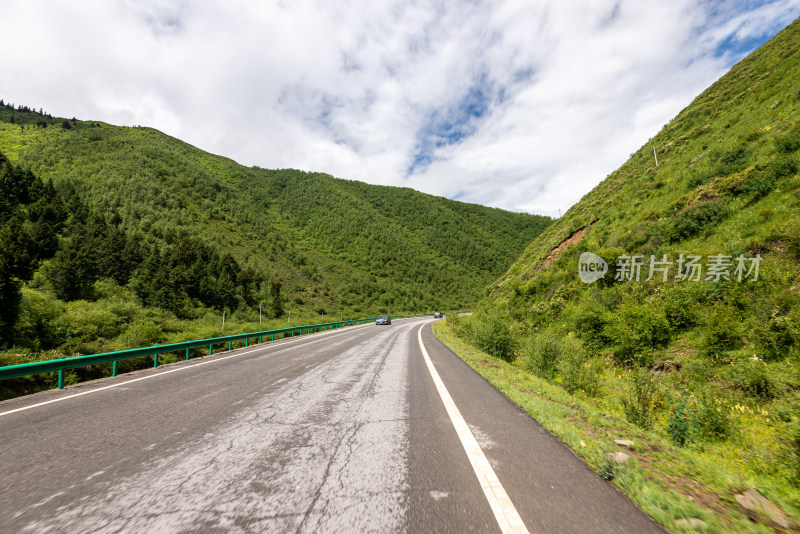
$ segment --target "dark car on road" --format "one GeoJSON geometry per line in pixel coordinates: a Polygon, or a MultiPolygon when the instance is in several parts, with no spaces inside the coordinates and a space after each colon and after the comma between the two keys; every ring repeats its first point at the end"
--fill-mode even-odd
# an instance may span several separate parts
{"type": "Polygon", "coordinates": [[[377,317],[376,321],[376,325],[389,325],[391,324],[391,320],[389,316],[387,315],[381,315],[377,317]]]}
{"type": "Polygon", "coordinates": [[[443,314],[440,312],[435,312],[433,316],[433,317],[438,319],[443,317],[443,314]]]}

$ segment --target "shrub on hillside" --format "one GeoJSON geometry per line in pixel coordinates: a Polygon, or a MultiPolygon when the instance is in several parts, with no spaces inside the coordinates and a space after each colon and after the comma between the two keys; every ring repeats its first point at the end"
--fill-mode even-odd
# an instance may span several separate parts
{"type": "Polygon", "coordinates": [[[101,338],[110,339],[119,334],[120,330],[118,322],[119,318],[100,302],[90,302],[83,300],[77,300],[66,304],[65,311],[58,320],[69,333],[69,337],[79,342],[88,342],[101,338]]]}
{"type": "Polygon", "coordinates": [[[525,351],[526,364],[528,368],[539,376],[545,378],[550,379],[554,378],[557,372],[557,364],[560,357],[562,348],[560,342],[562,335],[553,330],[547,329],[536,333],[528,342],[525,351]]]}
{"type": "Polygon", "coordinates": [[[582,343],[571,335],[567,335],[561,342],[561,357],[558,363],[558,367],[564,388],[571,393],[582,391],[587,395],[594,396],[599,393],[600,384],[601,362],[590,357],[589,353],[585,350],[582,343]]]}
{"type": "Polygon", "coordinates": [[[742,344],[741,333],[741,318],[733,307],[722,304],[716,304],[705,314],[701,331],[703,336],[702,349],[705,354],[717,359],[723,352],[739,348],[742,344]]]}
{"type": "Polygon", "coordinates": [[[475,327],[473,336],[476,347],[494,357],[507,361],[513,361],[515,354],[517,343],[508,321],[501,318],[496,315],[491,315],[478,318],[478,323],[475,327]]]}
{"type": "Polygon", "coordinates": [[[456,336],[462,339],[470,341],[473,339],[473,331],[471,317],[462,317],[455,313],[447,315],[445,322],[452,330],[456,336]]]}
{"type": "Polygon", "coordinates": [[[709,155],[709,167],[695,171],[690,177],[688,183],[689,188],[693,189],[701,185],[708,183],[712,178],[728,176],[747,167],[750,161],[752,155],[750,151],[746,146],[741,145],[725,151],[720,149],[712,150],[709,155]]]}
{"type": "Polygon", "coordinates": [[[800,343],[800,323],[796,314],[780,315],[775,312],[766,321],[760,322],[754,333],[754,341],[759,350],[759,354],[769,361],[782,359],[795,347],[800,343]]]}
{"type": "Polygon", "coordinates": [[[610,315],[595,298],[583,300],[574,306],[569,308],[569,316],[574,329],[582,340],[590,346],[599,347],[607,344],[609,341],[604,334],[605,329],[610,320],[610,315]]]}
{"type": "Polygon", "coordinates": [[[784,455],[788,461],[786,465],[793,466],[793,475],[795,484],[800,485],[800,394],[797,394],[793,403],[789,405],[785,418],[787,423],[782,439],[785,443],[784,450],[784,455]]]}
{"type": "Polygon", "coordinates": [[[57,346],[60,341],[56,324],[57,319],[64,312],[64,304],[49,293],[27,288],[22,288],[19,318],[15,327],[16,331],[15,335],[18,344],[28,346],[36,350],[57,346]]]}
{"type": "Polygon", "coordinates": [[[797,160],[792,156],[786,155],[782,155],[773,159],[770,163],[767,172],[773,176],[775,180],[794,175],[798,169],[798,165],[797,160]]]}
{"type": "Polygon", "coordinates": [[[777,390],[776,385],[770,376],[768,366],[758,356],[741,351],[735,357],[731,371],[731,386],[748,396],[753,398],[766,400],[775,397],[777,390]]]}
{"type": "Polygon", "coordinates": [[[662,304],[666,318],[670,326],[674,330],[681,330],[695,325],[697,320],[696,313],[694,307],[697,299],[690,284],[684,283],[671,287],[667,287],[661,292],[662,304]]]}
{"type": "Polygon", "coordinates": [[[683,446],[695,440],[695,430],[690,412],[683,397],[678,395],[677,399],[671,402],[672,406],[671,414],[667,421],[667,432],[675,445],[683,446]]]}
{"type": "Polygon", "coordinates": [[[717,176],[721,176],[726,175],[746,167],[751,156],[750,150],[745,145],[739,145],[728,150],[720,154],[715,170],[717,176]]]}
{"type": "Polygon", "coordinates": [[[699,437],[706,441],[723,441],[729,438],[733,432],[733,421],[730,416],[730,406],[725,402],[707,392],[703,392],[698,399],[696,416],[697,428],[699,437]]]}
{"type": "Polygon", "coordinates": [[[764,169],[749,175],[743,189],[747,193],[753,195],[755,200],[767,195],[773,191],[778,180],[795,174],[798,169],[798,164],[796,159],[792,155],[783,154],[773,158],[764,169]]]}
{"type": "Polygon", "coordinates": [[[647,369],[637,369],[632,372],[626,394],[622,400],[623,410],[628,421],[644,429],[652,429],[655,419],[655,405],[658,394],[658,384],[655,374],[651,371],[647,369]]]}
{"type": "Polygon", "coordinates": [[[790,462],[789,465],[794,465],[794,476],[796,484],[800,485],[800,415],[793,420],[787,433],[787,437],[790,462]]]}
{"type": "Polygon", "coordinates": [[[800,149],[800,127],[796,127],[775,139],[775,146],[779,153],[790,153],[800,149]]]}
{"type": "Polygon", "coordinates": [[[754,200],[764,197],[774,190],[776,179],[774,174],[763,171],[755,172],[749,175],[747,180],[744,185],[743,190],[744,192],[753,196],[754,200]]]}
{"type": "Polygon", "coordinates": [[[670,242],[678,242],[694,236],[698,234],[704,229],[719,222],[727,216],[728,212],[728,206],[719,200],[713,200],[688,207],[682,210],[676,214],[671,226],[666,233],[670,242]]]}
{"type": "Polygon", "coordinates": [[[580,339],[576,338],[572,333],[565,335],[556,328],[542,329],[533,335],[528,342],[524,350],[525,361],[527,368],[539,376],[550,380],[559,377],[564,388],[571,393],[582,391],[594,397],[599,391],[602,366],[598,360],[591,358],[580,339]]]}
{"type": "Polygon", "coordinates": [[[670,326],[662,310],[653,304],[626,304],[619,307],[611,322],[607,326],[604,331],[604,335],[614,343],[614,352],[616,357],[621,363],[630,364],[647,364],[654,348],[662,347],[670,341],[670,326]]]}
{"type": "Polygon", "coordinates": [[[141,319],[136,319],[127,327],[120,339],[127,348],[137,348],[155,345],[163,341],[164,335],[162,328],[151,320],[141,319]]]}
{"type": "MultiPolygon", "coordinates": [[[[604,277],[595,283],[601,288],[606,288],[615,284],[618,283],[616,279],[618,266],[617,265],[617,258],[628,253],[625,249],[618,247],[612,247],[599,250],[595,253],[599,256],[608,264],[609,270],[604,277]]],[[[612,297],[616,294],[603,291],[601,295],[609,297],[612,297]]],[[[602,304],[608,309],[613,309],[614,306],[609,307],[606,303],[602,304]]]]}

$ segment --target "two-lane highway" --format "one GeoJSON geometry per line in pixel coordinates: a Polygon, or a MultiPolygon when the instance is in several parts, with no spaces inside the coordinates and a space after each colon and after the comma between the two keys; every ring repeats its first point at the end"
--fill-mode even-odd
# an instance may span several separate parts
{"type": "Polygon", "coordinates": [[[0,532],[491,532],[510,531],[553,532],[661,532],[644,514],[592,472],[539,425],[500,394],[433,337],[426,318],[380,326],[368,325],[294,338],[0,403],[0,532]]]}

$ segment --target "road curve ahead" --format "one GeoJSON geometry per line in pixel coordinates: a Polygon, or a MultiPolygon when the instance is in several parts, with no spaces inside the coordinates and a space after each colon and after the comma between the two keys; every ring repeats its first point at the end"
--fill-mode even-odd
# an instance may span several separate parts
{"type": "Polygon", "coordinates": [[[0,532],[526,532],[662,532],[637,508],[582,464],[574,455],[431,336],[429,319],[414,319],[383,326],[365,325],[266,344],[0,403],[0,532]]]}

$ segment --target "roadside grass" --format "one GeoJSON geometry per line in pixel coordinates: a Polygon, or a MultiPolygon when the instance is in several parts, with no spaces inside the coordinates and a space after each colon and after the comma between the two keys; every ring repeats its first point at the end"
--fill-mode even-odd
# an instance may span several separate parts
{"type": "MultiPolygon", "coordinates": [[[[665,431],[668,410],[658,410],[652,430],[646,430],[627,422],[621,403],[630,377],[627,370],[611,367],[602,372],[600,393],[593,398],[581,392],[570,394],[557,382],[538,377],[527,369],[521,357],[510,363],[483,353],[456,335],[448,321],[433,324],[435,335],[469,365],[564,443],[589,466],[614,484],[656,522],[677,532],[683,531],[675,522],[680,519],[698,518],[706,523],[705,532],[774,532],[769,527],[750,521],[734,499],[735,495],[749,487],[754,487],[796,521],[800,516],[800,490],[786,482],[788,465],[781,461],[781,437],[774,423],[774,416],[763,407],[738,402],[732,408],[737,432],[727,441],[690,443],[683,447],[675,445],[665,431]],[[626,464],[616,464],[608,460],[606,453],[620,451],[632,456],[626,464]],[[636,444],[632,450],[616,445],[614,439],[632,440],[636,444]]],[[[667,402],[662,397],[655,402],[667,402]]]]}

